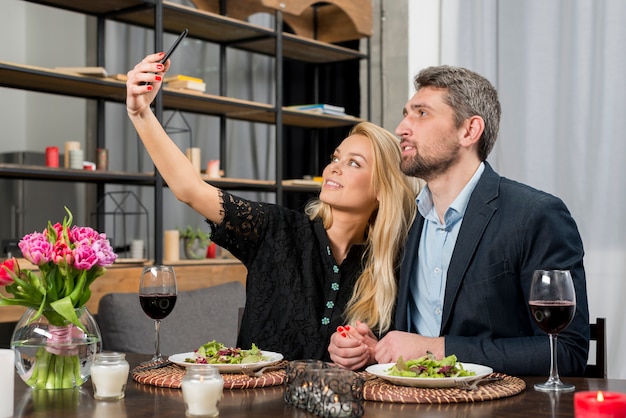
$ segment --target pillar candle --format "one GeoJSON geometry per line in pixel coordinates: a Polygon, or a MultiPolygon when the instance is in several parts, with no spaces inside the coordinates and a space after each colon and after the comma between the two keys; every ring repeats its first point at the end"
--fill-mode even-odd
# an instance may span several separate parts
{"type": "Polygon", "coordinates": [[[13,417],[14,413],[14,394],[15,354],[13,350],[9,349],[0,349],[0,418],[13,417]]]}
{"type": "Polygon", "coordinates": [[[574,410],[576,418],[621,418],[626,417],[626,394],[613,392],[593,391],[588,391],[584,392],[578,392],[574,394],[574,410]]]}
{"type": "Polygon", "coordinates": [[[59,165],[59,152],[58,147],[54,146],[50,146],[46,148],[45,152],[46,166],[51,167],[58,167],[59,165]]]}
{"type": "Polygon", "coordinates": [[[213,178],[219,178],[220,176],[220,160],[209,160],[207,164],[207,173],[208,177],[213,178]]]}
{"type": "Polygon", "coordinates": [[[164,260],[171,261],[178,261],[180,258],[180,253],[179,230],[165,230],[164,233],[164,260]]]}
{"type": "Polygon", "coordinates": [[[132,260],[133,259],[143,259],[144,257],[144,241],[140,239],[136,239],[138,240],[133,240],[131,243],[130,250],[132,260]]]}
{"type": "Polygon", "coordinates": [[[186,153],[187,158],[190,160],[194,168],[199,173],[201,170],[201,152],[200,148],[196,147],[191,147],[193,148],[187,148],[186,153]]]}
{"type": "MultiPolygon", "coordinates": [[[[67,141],[65,143],[64,164],[64,168],[70,168],[70,160],[69,153],[70,155],[70,150],[79,150],[81,147],[80,142],[76,141],[67,141]]],[[[82,168],[82,160],[81,163],[81,167],[79,168],[82,168]]]]}

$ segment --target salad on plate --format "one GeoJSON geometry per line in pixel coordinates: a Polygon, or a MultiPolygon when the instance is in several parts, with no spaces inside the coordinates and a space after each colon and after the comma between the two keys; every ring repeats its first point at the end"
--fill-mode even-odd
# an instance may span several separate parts
{"type": "Polygon", "coordinates": [[[260,350],[254,343],[250,349],[245,349],[229,347],[214,340],[204,344],[192,352],[179,353],[169,356],[169,361],[182,367],[189,367],[195,365],[208,366],[215,367],[221,373],[239,373],[245,370],[249,370],[253,371],[280,361],[284,358],[282,354],[269,351],[260,350]]]}
{"type": "Polygon", "coordinates": [[[265,360],[263,352],[253,343],[251,349],[247,350],[239,348],[228,347],[214,340],[204,344],[193,352],[193,357],[185,358],[185,362],[199,364],[242,364],[257,363],[265,360]]]}
{"type": "Polygon", "coordinates": [[[456,355],[452,354],[440,360],[436,360],[435,356],[431,352],[419,358],[405,361],[400,356],[396,362],[388,371],[389,376],[422,378],[448,378],[474,376],[477,375],[475,371],[465,369],[462,363],[458,362],[456,355]]]}

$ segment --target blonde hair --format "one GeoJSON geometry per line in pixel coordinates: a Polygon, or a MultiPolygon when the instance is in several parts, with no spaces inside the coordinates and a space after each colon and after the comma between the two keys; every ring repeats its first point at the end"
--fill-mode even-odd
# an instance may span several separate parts
{"type": "MultiPolygon", "coordinates": [[[[372,213],[369,223],[363,258],[363,271],[357,280],[344,314],[348,323],[353,323],[359,320],[380,333],[387,331],[391,327],[397,292],[396,273],[399,267],[401,250],[416,212],[415,198],[419,189],[419,181],[402,173],[400,169],[401,153],[398,139],[390,132],[370,122],[362,122],[353,127],[349,135],[360,135],[369,139],[373,149],[372,183],[379,198],[378,208],[372,213]]],[[[332,225],[332,210],[329,205],[317,199],[308,203],[305,211],[311,219],[321,218],[326,230],[332,225]]]]}

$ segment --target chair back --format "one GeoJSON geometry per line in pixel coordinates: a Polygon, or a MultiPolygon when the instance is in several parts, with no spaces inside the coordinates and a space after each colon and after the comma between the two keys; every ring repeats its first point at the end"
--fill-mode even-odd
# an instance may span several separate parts
{"type": "Polygon", "coordinates": [[[601,378],[607,378],[607,354],[606,331],[606,318],[596,318],[596,323],[590,323],[590,341],[595,341],[595,363],[587,365],[583,377],[601,378]]]}

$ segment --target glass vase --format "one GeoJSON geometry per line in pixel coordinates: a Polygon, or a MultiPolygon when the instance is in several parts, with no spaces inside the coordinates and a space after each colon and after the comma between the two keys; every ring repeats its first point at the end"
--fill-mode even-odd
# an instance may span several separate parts
{"type": "Polygon", "coordinates": [[[53,311],[44,311],[40,317],[34,320],[37,311],[33,309],[28,309],[18,322],[11,338],[11,346],[16,352],[15,366],[18,374],[27,385],[34,389],[67,389],[81,386],[90,376],[90,370],[96,354],[101,351],[101,334],[98,326],[94,318],[85,306],[75,310],[81,325],[80,327],[66,321],[59,321],[59,316],[53,311]],[[54,325],[49,318],[53,318],[54,325]]]}

